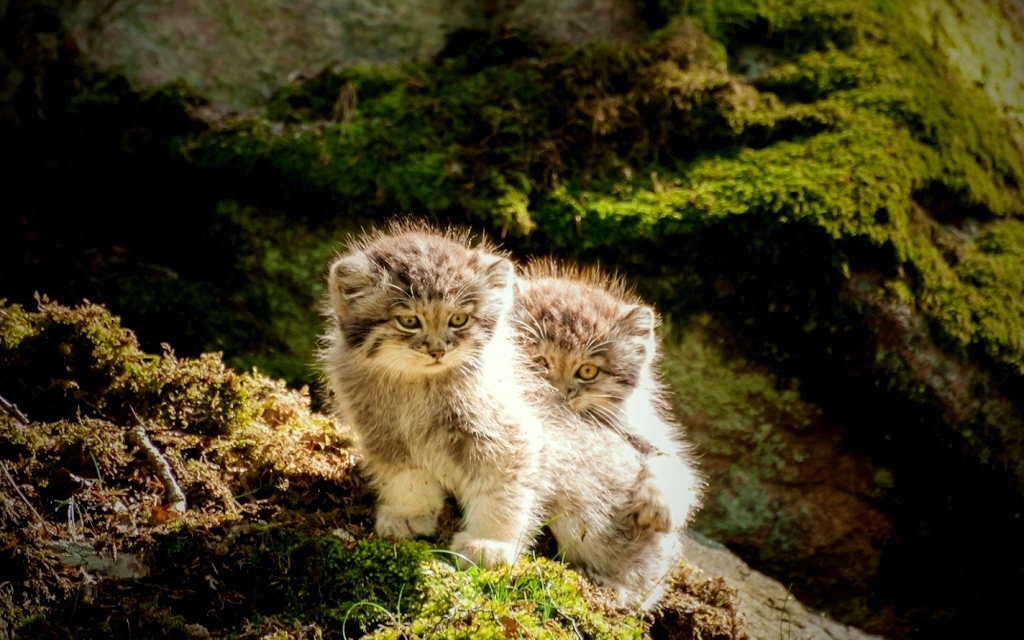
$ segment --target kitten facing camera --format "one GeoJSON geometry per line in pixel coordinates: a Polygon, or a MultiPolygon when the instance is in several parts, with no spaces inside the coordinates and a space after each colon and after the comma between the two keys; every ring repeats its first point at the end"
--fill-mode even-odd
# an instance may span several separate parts
{"type": "Polygon", "coordinates": [[[434,535],[446,494],[454,494],[464,513],[464,529],[452,538],[452,550],[483,566],[514,562],[530,544],[539,525],[543,482],[539,472],[544,438],[537,410],[525,400],[531,393],[519,371],[526,367],[513,342],[508,317],[513,301],[514,265],[485,244],[469,249],[467,237],[406,225],[366,237],[332,264],[329,275],[330,327],[323,359],[339,415],[353,426],[371,483],[377,494],[376,533],[399,538],[434,535]]]}
{"type": "Polygon", "coordinates": [[[702,484],[686,444],[682,440],[682,428],[674,422],[657,369],[660,353],[654,331],[659,321],[655,312],[625,286],[622,280],[594,268],[583,269],[547,260],[532,261],[519,282],[516,318],[521,346],[552,385],[592,427],[616,430],[648,456],[634,507],[637,526],[663,532],[680,529],[686,525],[699,504],[702,484]]]}

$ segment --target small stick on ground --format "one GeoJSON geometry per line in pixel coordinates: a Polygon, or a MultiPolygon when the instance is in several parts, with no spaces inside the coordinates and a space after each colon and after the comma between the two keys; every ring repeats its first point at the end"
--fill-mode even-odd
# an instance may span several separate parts
{"type": "Polygon", "coordinates": [[[43,529],[44,533],[49,533],[46,522],[24,494],[19,486],[10,473],[5,462],[0,461],[0,469],[2,469],[7,479],[11,485],[40,523],[43,529]]]}
{"type": "Polygon", "coordinates": [[[11,402],[1,395],[0,396],[0,405],[12,415],[20,427],[26,427],[29,422],[28,418],[20,410],[15,404],[11,402]]]}
{"type": "Polygon", "coordinates": [[[132,443],[144,452],[150,464],[154,467],[168,494],[171,510],[183,513],[188,509],[185,494],[176,481],[170,465],[148,436],[142,421],[132,409],[138,424],[129,431],[129,438],[132,443]]]}

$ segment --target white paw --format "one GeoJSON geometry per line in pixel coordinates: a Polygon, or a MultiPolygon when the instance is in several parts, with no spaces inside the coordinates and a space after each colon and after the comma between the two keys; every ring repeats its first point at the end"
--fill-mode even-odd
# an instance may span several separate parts
{"type": "Polygon", "coordinates": [[[474,538],[466,532],[460,532],[453,537],[450,550],[457,554],[457,562],[460,568],[464,569],[477,565],[489,568],[501,564],[513,564],[518,556],[518,544],[488,539],[474,538]]]}
{"type": "Polygon", "coordinates": [[[632,510],[637,526],[641,528],[663,533],[672,530],[672,516],[671,511],[660,492],[649,483],[645,483],[636,494],[636,503],[632,510]]]}
{"type": "Polygon", "coordinates": [[[379,536],[405,539],[417,537],[430,537],[437,533],[437,513],[411,515],[398,513],[379,508],[376,519],[375,530],[379,536]]]}

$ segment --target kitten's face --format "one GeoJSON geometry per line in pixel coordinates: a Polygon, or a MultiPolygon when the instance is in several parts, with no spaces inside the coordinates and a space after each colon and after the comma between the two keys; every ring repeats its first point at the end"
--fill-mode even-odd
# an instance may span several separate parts
{"type": "Polygon", "coordinates": [[[512,268],[508,261],[487,253],[468,249],[457,242],[438,235],[420,232],[409,232],[400,235],[381,238],[354,254],[341,258],[332,267],[329,286],[334,309],[346,345],[370,366],[395,375],[432,375],[476,364],[481,351],[493,336],[497,324],[510,303],[512,268]]]}
{"type": "Polygon", "coordinates": [[[561,278],[542,278],[521,284],[517,316],[522,344],[555,388],[563,394],[576,412],[611,421],[617,417],[622,403],[640,384],[643,369],[652,355],[653,330],[656,320],[650,307],[624,303],[599,289],[561,278]]]}

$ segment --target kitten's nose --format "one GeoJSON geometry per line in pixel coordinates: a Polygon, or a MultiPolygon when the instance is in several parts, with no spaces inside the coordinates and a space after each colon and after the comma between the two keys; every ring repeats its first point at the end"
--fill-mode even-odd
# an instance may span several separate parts
{"type": "Polygon", "coordinates": [[[579,393],[579,387],[570,387],[566,389],[566,395],[568,399],[572,399],[576,397],[579,393]]]}
{"type": "Polygon", "coordinates": [[[439,360],[445,355],[446,351],[437,349],[427,351],[429,355],[436,360],[439,360]]]}

